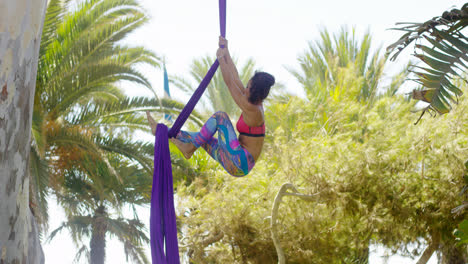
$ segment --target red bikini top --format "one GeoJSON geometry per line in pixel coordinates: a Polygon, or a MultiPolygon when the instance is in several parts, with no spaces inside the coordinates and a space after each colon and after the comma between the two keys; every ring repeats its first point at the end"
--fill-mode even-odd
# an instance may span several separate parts
{"type": "Polygon", "coordinates": [[[254,127],[250,127],[245,123],[242,113],[238,121],[237,122],[236,127],[238,131],[241,135],[244,135],[252,137],[264,137],[265,135],[265,126],[264,122],[261,126],[254,127]]]}

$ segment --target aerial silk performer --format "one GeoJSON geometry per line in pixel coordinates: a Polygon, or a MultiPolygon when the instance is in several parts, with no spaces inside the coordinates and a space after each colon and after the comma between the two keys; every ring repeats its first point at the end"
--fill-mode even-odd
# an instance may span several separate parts
{"type": "Polygon", "coordinates": [[[261,153],[264,141],[265,133],[263,102],[275,81],[273,76],[264,72],[256,72],[245,87],[241,81],[237,70],[230,55],[225,37],[226,0],[219,0],[221,35],[219,39],[219,47],[216,53],[217,59],[212,66],[178,117],[170,130],[163,124],[157,124],[147,111],[147,116],[155,137],[154,170],[151,203],[150,226],[150,233],[153,264],[180,264],[178,246],[176,221],[173,196],[173,184],[171,163],[168,142],[169,137],[187,159],[191,157],[195,150],[201,146],[233,176],[245,176],[250,172],[261,153]],[[187,119],[220,65],[223,78],[235,102],[243,112],[236,125],[239,134],[238,138],[230,120],[226,113],[216,112],[207,121],[199,132],[191,132],[181,131],[181,127],[187,119]],[[215,132],[219,132],[216,139],[215,132]]]}
{"type": "MultiPolygon", "coordinates": [[[[228,173],[238,177],[247,175],[251,171],[260,155],[263,146],[265,134],[265,129],[263,105],[263,100],[268,96],[271,86],[276,82],[273,76],[264,72],[256,72],[244,88],[236,68],[233,62],[228,49],[227,40],[220,36],[219,39],[219,48],[217,52],[217,56],[225,83],[229,90],[232,97],[242,112],[235,126],[240,135],[238,137],[229,117],[225,112],[216,112],[208,119],[199,132],[192,132],[180,131],[175,138],[170,139],[179,149],[183,154],[185,158],[189,159],[196,150],[201,147],[214,159],[219,162],[228,173]],[[217,131],[217,138],[214,136],[217,131]]],[[[154,132],[156,128],[156,123],[147,112],[149,121],[154,132]]]]}

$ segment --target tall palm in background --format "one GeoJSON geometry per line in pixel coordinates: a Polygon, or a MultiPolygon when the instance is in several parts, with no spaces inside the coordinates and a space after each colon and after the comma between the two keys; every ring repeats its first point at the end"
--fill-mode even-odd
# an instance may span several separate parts
{"type": "MultiPolygon", "coordinates": [[[[406,78],[408,72],[404,71],[387,79],[384,73],[384,69],[387,57],[381,54],[381,48],[372,49],[372,39],[369,33],[365,33],[359,40],[354,29],[350,30],[344,27],[336,34],[332,35],[325,29],[321,29],[320,39],[314,42],[310,42],[308,48],[298,59],[300,69],[289,69],[305,90],[309,107],[304,106],[308,115],[298,115],[309,119],[298,121],[300,123],[313,123],[321,131],[332,134],[341,124],[345,124],[357,118],[357,116],[333,116],[337,107],[351,107],[356,104],[365,111],[381,96],[393,95],[401,86],[406,78]],[[341,104],[328,104],[329,99],[335,102],[341,102],[341,104]]],[[[295,124],[291,124],[290,120],[284,120],[285,117],[273,111],[269,114],[274,121],[272,124],[283,127],[290,127],[293,132],[295,124]]],[[[276,106],[281,108],[281,104],[276,106]]],[[[295,101],[294,105],[299,104],[295,101]]]]}
{"type": "MultiPolygon", "coordinates": [[[[140,166],[113,154],[108,155],[109,163],[117,170],[118,178],[109,170],[108,165],[101,161],[96,163],[93,157],[87,156],[90,154],[82,153],[81,161],[74,164],[68,163],[68,167],[61,172],[65,174],[64,181],[54,191],[58,201],[66,210],[67,221],[51,233],[50,239],[54,238],[62,229],[68,229],[72,236],[74,243],[80,248],[75,259],[77,260],[84,254],[91,264],[103,264],[105,260],[106,240],[110,237],[116,237],[123,245],[126,256],[131,258],[134,263],[149,263],[144,251],[144,245],[149,242],[144,224],[139,220],[135,206],[149,204],[150,196],[152,177],[140,166]],[[123,217],[121,210],[127,207],[133,212],[133,218],[129,219],[123,217]],[[83,171],[83,163],[94,163],[92,170],[88,170],[85,175],[83,171]],[[89,247],[84,244],[84,239],[89,239],[89,247]],[[99,177],[89,177],[89,174],[94,174],[99,177]]],[[[153,150],[152,146],[147,146],[138,150],[150,154],[153,150]]]]}
{"type": "MultiPolygon", "coordinates": [[[[232,117],[239,116],[240,114],[240,110],[233,100],[227,87],[224,82],[220,71],[217,71],[207,88],[205,96],[200,100],[203,106],[203,111],[208,115],[209,115],[217,111],[223,111],[232,117]]],[[[174,77],[174,84],[182,90],[191,95],[203,78],[207,72],[215,58],[207,56],[202,58],[194,60],[191,66],[191,70],[190,74],[196,84],[194,84],[187,80],[180,77],[174,77]]],[[[255,63],[252,59],[248,59],[239,69],[239,73],[242,83],[246,84],[253,75],[255,67],[255,63]]],[[[235,64],[238,65],[236,60],[234,59],[235,64]]]]}
{"type": "MultiPolygon", "coordinates": [[[[380,93],[379,88],[384,75],[384,69],[386,56],[381,55],[381,49],[377,48],[373,53],[371,47],[372,39],[369,33],[365,33],[363,37],[358,41],[355,29],[350,30],[343,27],[339,33],[332,36],[326,29],[322,29],[320,33],[321,38],[317,41],[309,43],[308,50],[299,56],[298,60],[300,65],[300,70],[289,69],[290,71],[303,86],[309,98],[314,98],[322,101],[331,96],[338,96],[345,93],[347,97],[351,96],[356,100],[365,102],[374,100],[376,96],[380,93]],[[347,88],[344,79],[348,73],[360,78],[357,90],[350,94],[346,94],[347,88]]],[[[389,87],[383,90],[390,90],[393,94],[404,79],[400,77],[399,82],[391,81],[389,87]]]]}
{"type": "MultiPolygon", "coordinates": [[[[138,3],[133,0],[86,0],[78,3],[68,0],[51,0],[48,6],[41,45],[33,114],[31,164],[32,199],[31,203],[36,215],[45,227],[47,223],[47,195],[50,188],[59,188],[66,175],[62,172],[70,164],[80,163],[83,155],[94,158],[97,163],[87,162],[80,166],[84,175],[93,178],[101,176],[87,173],[94,170],[97,165],[106,164],[113,175],[119,179],[118,171],[108,160],[109,153],[113,153],[123,159],[128,159],[136,163],[150,175],[152,167],[152,153],[140,151],[140,147],[148,147],[148,145],[131,139],[136,131],[150,132],[143,114],[146,109],[161,114],[165,111],[180,111],[182,104],[166,99],[140,97],[132,98],[125,96],[121,88],[117,87],[117,82],[126,81],[139,84],[151,90],[151,85],[142,73],[135,69],[136,65],[143,63],[159,68],[160,59],[155,54],[141,47],[127,47],[118,43],[128,34],[145,23],[147,18],[138,3]]],[[[197,120],[196,115],[191,118],[197,120]]]]}

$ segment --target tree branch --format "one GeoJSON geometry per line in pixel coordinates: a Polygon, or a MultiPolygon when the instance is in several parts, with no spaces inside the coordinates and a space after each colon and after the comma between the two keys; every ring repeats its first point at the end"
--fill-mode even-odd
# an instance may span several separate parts
{"type": "Polygon", "coordinates": [[[272,209],[271,222],[271,236],[275,246],[277,252],[278,258],[278,264],[286,264],[283,248],[282,250],[279,239],[277,233],[277,222],[278,212],[279,206],[284,196],[294,196],[302,199],[308,201],[315,201],[316,197],[319,193],[311,195],[307,195],[299,193],[299,192],[293,184],[289,183],[284,183],[281,187],[275,198],[272,209]],[[294,192],[287,192],[288,189],[292,190],[294,192]]]}
{"type": "Polygon", "coordinates": [[[221,231],[219,231],[207,238],[202,241],[201,242],[202,246],[205,247],[206,247],[220,240],[224,237],[224,233],[221,231]]]}
{"type": "Polygon", "coordinates": [[[419,259],[417,263],[415,264],[426,264],[429,260],[433,253],[437,248],[439,243],[431,242],[425,250],[422,255],[419,259]]]}

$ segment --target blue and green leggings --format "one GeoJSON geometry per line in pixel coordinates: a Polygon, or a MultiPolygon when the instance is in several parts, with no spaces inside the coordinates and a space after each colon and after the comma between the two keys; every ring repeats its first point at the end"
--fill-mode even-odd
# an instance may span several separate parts
{"type": "Polygon", "coordinates": [[[203,147],[209,154],[212,157],[222,165],[227,172],[233,176],[239,177],[247,175],[254,166],[255,165],[255,161],[252,155],[244,148],[240,144],[233,126],[229,117],[225,112],[216,112],[207,121],[199,132],[192,132],[180,131],[177,136],[178,139],[185,143],[192,143],[196,148],[203,147]],[[218,132],[218,139],[214,138],[215,132],[218,132]]]}

